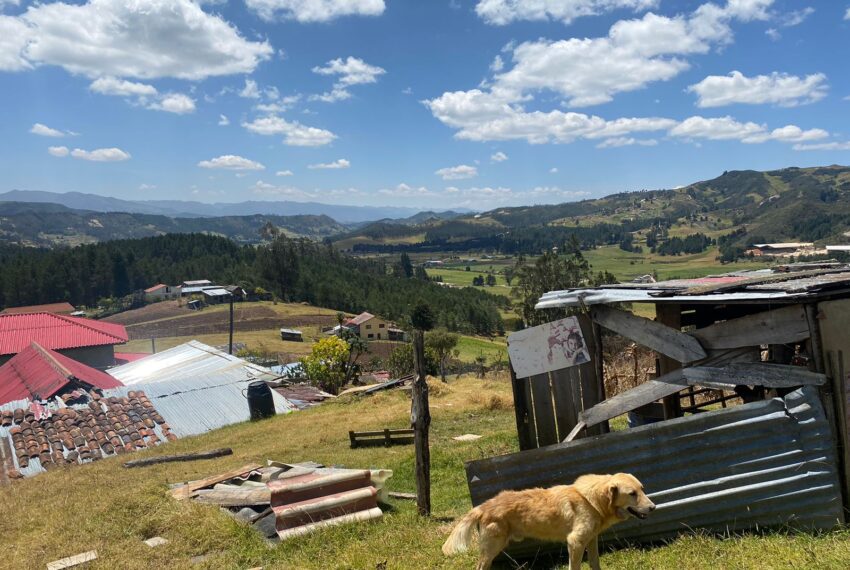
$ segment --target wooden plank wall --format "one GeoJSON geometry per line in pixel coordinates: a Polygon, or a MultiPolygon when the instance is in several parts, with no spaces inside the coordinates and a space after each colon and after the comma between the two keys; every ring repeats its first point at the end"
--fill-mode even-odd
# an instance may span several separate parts
{"type": "MultiPolygon", "coordinates": [[[[582,315],[578,317],[588,352],[591,356],[591,362],[527,378],[517,378],[511,368],[511,374],[515,404],[518,437],[521,450],[533,449],[562,442],[577,423],[579,413],[604,400],[604,386],[599,375],[601,368],[601,348],[598,344],[598,330],[587,316],[582,315]]],[[[607,422],[586,430],[588,435],[595,435],[607,432],[607,422]]],[[[584,432],[579,437],[586,436],[584,432]]]]}

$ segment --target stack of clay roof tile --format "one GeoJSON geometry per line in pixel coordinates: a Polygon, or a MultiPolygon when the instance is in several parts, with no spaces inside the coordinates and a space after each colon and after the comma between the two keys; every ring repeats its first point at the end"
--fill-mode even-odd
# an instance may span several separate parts
{"type": "MultiPolygon", "coordinates": [[[[124,453],[157,445],[164,439],[171,441],[178,438],[142,391],[130,391],[126,397],[103,397],[93,391],[87,394],[89,402],[84,406],[66,407],[54,411],[37,404],[0,413],[0,426],[8,429],[18,469],[6,470],[10,478],[20,477],[20,469],[26,469],[32,460],[37,459],[45,470],[56,466],[97,460],[105,456],[124,453]]],[[[75,394],[67,394],[69,400],[79,396],[75,394]]]]}

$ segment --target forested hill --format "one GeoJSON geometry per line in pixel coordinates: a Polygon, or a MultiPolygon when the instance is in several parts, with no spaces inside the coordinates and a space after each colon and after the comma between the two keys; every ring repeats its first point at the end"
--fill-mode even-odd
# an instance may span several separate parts
{"type": "Polygon", "coordinates": [[[66,300],[76,305],[96,306],[102,299],[129,295],[157,283],[177,283],[192,279],[209,279],[222,284],[238,284],[247,288],[261,287],[288,301],[305,301],[317,306],[355,313],[368,311],[402,323],[417,302],[428,302],[439,324],[453,330],[481,334],[493,334],[504,330],[499,310],[507,305],[508,299],[471,288],[456,289],[441,286],[433,282],[403,276],[386,261],[356,259],[311,240],[280,237],[268,244],[257,246],[239,245],[226,238],[197,234],[171,234],[151,238],[113,241],[70,248],[46,249],[0,246],[0,307],[30,305],[66,300]]]}
{"type": "Polygon", "coordinates": [[[0,202],[0,238],[3,242],[28,246],[39,246],[76,245],[118,239],[148,237],[170,233],[190,233],[203,232],[227,237],[241,243],[256,243],[262,240],[261,230],[269,224],[288,235],[320,239],[346,231],[347,228],[326,215],[302,215],[286,216],[264,215],[180,218],[138,213],[102,212],[74,209],[51,203],[0,202]]]}
{"type": "Polygon", "coordinates": [[[475,215],[460,216],[449,220],[431,220],[417,226],[386,222],[370,225],[332,238],[340,248],[358,251],[425,251],[487,249],[508,253],[536,253],[563,242],[573,232],[587,246],[623,243],[632,233],[658,226],[670,226],[683,221],[708,221],[702,229],[722,235],[722,229],[734,234],[733,240],[738,244],[766,241],[845,241],[844,233],[850,231],[850,166],[829,166],[806,168],[794,167],[771,171],[728,171],[714,179],[695,183],[679,189],[643,191],[614,194],[603,198],[553,205],[501,208],[475,215]]]}

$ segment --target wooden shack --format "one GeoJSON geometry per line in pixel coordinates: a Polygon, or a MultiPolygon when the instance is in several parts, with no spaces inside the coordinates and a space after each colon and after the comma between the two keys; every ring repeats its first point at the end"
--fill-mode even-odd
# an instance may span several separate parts
{"type": "MultiPolygon", "coordinates": [[[[511,335],[509,341],[520,453],[467,463],[467,476],[474,505],[504,490],[568,483],[583,473],[622,471],[636,473],[659,508],[650,519],[614,526],[602,540],[656,541],[695,529],[717,532],[790,526],[807,529],[828,529],[844,522],[848,499],[850,400],[850,265],[795,265],[695,279],[606,285],[602,287],[549,292],[540,299],[537,309],[572,308],[587,356],[554,370],[552,353],[561,350],[557,330],[566,330],[559,320],[544,326],[538,338],[549,339],[547,348],[527,345],[535,332],[511,335]],[[603,346],[610,333],[617,333],[657,353],[656,378],[606,399],[602,362],[603,346]],[[663,409],[664,421],[609,434],[608,420],[650,404],[663,409]],[[637,316],[627,308],[636,303],[654,304],[655,320],[637,316]]],[[[537,551],[527,543],[512,550],[517,555],[537,551]]]]}
{"type": "Polygon", "coordinates": [[[281,340],[288,341],[303,342],[303,336],[302,331],[294,329],[284,328],[280,328],[280,332],[281,340]]]}

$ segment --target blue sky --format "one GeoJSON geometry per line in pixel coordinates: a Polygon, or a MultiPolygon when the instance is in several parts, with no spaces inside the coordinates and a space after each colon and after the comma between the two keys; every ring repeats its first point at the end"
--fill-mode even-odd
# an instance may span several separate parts
{"type": "Polygon", "coordinates": [[[286,200],[485,209],[506,205],[564,202],[626,190],[675,187],[719,175],[725,170],[850,163],[850,76],[850,2],[607,0],[105,0],[31,3],[24,0],[0,0],[0,191],[19,189],[89,192],[129,199],[176,199],[205,201],[286,200]]]}

